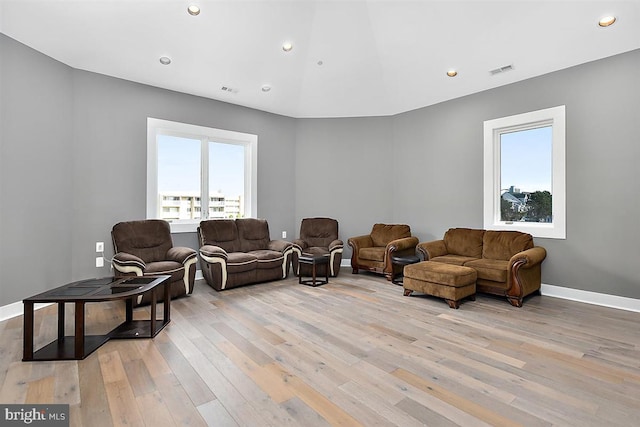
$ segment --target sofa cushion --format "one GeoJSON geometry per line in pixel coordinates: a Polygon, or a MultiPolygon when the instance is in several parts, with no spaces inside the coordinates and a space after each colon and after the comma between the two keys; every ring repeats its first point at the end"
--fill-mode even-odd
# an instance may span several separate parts
{"type": "Polygon", "coordinates": [[[242,252],[233,252],[228,254],[227,263],[227,272],[230,274],[254,270],[257,268],[258,258],[254,255],[242,252]]]}
{"type": "Polygon", "coordinates": [[[238,232],[235,220],[230,220],[221,219],[217,220],[209,220],[200,222],[198,233],[200,237],[200,246],[211,245],[220,247],[229,252],[236,252],[240,251],[240,244],[238,238],[238,232]]]}
{"type": "Polygon", "coordinates": [[[476,260],[470,261],[464,264],[464,266],[472,268],[476,270],[478,279],[483,279],[503,283],[507,283],[508,269],[509,261],[488,259],[478,259],[476,260]]]}
{"type": "Polygon", "coordinates": [[[267,221],[263,219],[247,218],[235,219],[237,225],[240,243],[240,251],[244,252],[248,252],[267,248],[270,240],[269,230],[267,221]]]}
{"type": "Polygon", "coordinates": [[[155,262],[147,263],[145,269],[144,274],[149,276],[158,275],[171,275],[170,283],[181,279],[184,277],[184,266],[180,263],[173,261],[159,261],[155,262]]]}
{"type": "Polygon", "coordinates": [[[277,268],[282,267],[284,260],[284,256],[282,252],[272,251],[274,250],[263,249],[265,250],[258,250],[249,252],[249,254],[256,257],[257,261],[257,268],[262,269],[266,269],[277,268]]]}
{"type": "Polygon", "coordinates": [[[371,247],[367,248],[361,248],[358,253],[358,257],[363,260],[366,260],[379,262],[383,262],[385,253],[385,247],[371,247]]]}
{"type": "Polygon", "coordinates": [[[478,259],[478,258],[447,254],[447,255],[440,256],[428,259],[430,261],[442,263],[453,265],[457,265],[462,266],[471,261],[478,259]]]}
{"type": "Polygon", "coordinates": [[[146,263],[165,260],[167,252],[173,245],[169,225],[166,221],[160,220],[142,220],[136,221],[121,222],[115,225],[112,230],[113,239],[116,252],[123,252],[137,256],[146,263]]]}
{"type": "Polygon", "coordinates": [[[482,230],[465,228],[452,228],[445,233],[444,238],[445,245],[449,254],[458,255],[475,258],[481,258],[483,249],[483,236],[486,231],[482,230]]]}
{"type": "Polygon", "coordinates": [[[374,225],[370,234],[374,247],[385,247],[391,241],[402,238],[411,237],[410,225],[398,224],[374,224],[374,225]]]}
{"type": "Polygon", "coordinates": [[[515,254],[534,247],[532,235],[516,231],[495,231],[487,230],[484,234],[482,252],[482,258],[507,261],[515,254]]]}
{"type": "Polygon", "coordinates": [[[300,232],[300,239],[306,242],[307,246],[318,247],[328,247],[331,242],[338,239],[338,223],[335,219],[327,218],[304,218],[301,223],[300,232]]]}

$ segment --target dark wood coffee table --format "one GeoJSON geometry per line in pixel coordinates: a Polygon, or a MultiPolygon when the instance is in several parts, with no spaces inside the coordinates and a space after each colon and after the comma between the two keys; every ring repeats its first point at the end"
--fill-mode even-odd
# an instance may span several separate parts
{"type": "Polygon", "coordinates": [[[110,277],[77,281],[45,292],[23,300],[24,308],[23,361],[68,360],[82,360],[110,339],[139,338],[152,338],[170,322],[170,286],[167,286],[170,276],[156,276],[154,277],[110,277]],[[102,302],[115,300],[125,300],[125,321],[104,335],[85,335],[85,303],[102,302]],[[33,336],[34,332],[34,303],[58,303],[58,339],[34,352],[33,336]],[[150,320],[133,320],[133,299],[147,292],[152,292],[150,320]],[[75,327],[73,336],[65,336],[65,303],[73,303],[75,307],[75,327]],[[164,288],[163,300],[164,304],[163,320],[156,319],[157,294],[160,287],[164,288]]]}

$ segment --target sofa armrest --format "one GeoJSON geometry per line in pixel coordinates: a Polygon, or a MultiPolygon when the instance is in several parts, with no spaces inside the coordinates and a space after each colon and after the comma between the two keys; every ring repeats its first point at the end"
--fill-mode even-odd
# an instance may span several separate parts
{"type": "Polygon", "coordinates": [[[296,239],[292,241],[293,248],[295,253],[302,253],[302,251],[308,247],[308,245],[305,240],[300,239],[296,239]]]}
{"type": "Polygon", "coordinates": [[[268,244],[268,249],[284,253],[292,248],[292,243],[287,241],[281,240],[271,240],[268,244]]]}
{"type": "Polygon", "coordinates": [[[342,240],[336,239],[329,244],[328,248],[329,252],[333,252],[337,250],[343,249],[344,245],[342,240]]]}
{"type": "Polygon", "coordinates": [[[118,252],[113,256],[112,261],[114,268],[118,271],[122,273],[134,273],[137,275],[142,275],[142,274],[146,268],[146,263],[140,258],[132,254],[127,253],[123,252],[118,252]]]}
{"type": "Polygon", "coordinates": [[[426,261],[438,256],[442,256],[448,253],[444,240],[436,240],[434,241],[419,243],[416,248],[416,251],[419,257],[422,261],[426,261]]]}
{"type": "Polygon", "coordinates": [[[414,236],[410,236],[412,237],[408,237],[394,240],[388,243],[386,247],[385,253],[390,255],[392,252],[415,251],[416,246],[419,242],[418,238],[414,236]]]}
{"type": "Polygon", "coordinates": [[[394,267],[391,259],[393,254],[406,255],[415,254],[415,250],[416,246],[419,242],[418,238],[414,236],[393,240],[386,245],[384,256],[384,265],[383,272],[388,280],[391,281],[394,275],[394,267]]]}
{"type": "Polygon", "coordinates": [[[541,263],[546,257],[546,250],[541,247],[535,247],[515,254],[509,261],[509,273],[507,279],[507,284],[506,295],[510,303],[517,307],[522,307],[523,297],[541,288],[541,263]]]}
{"type": "Polygon", "coordinates": [[[212,262],[209,260],[216,258],[222,258],[225,260],[229,257],[225,250],[218,246],[212,245],[205,245],[200,248],[200,255],[203,260],[207,262],[212,262]]]}
{"type": "Polygon", "coordinates": [[[367,247],[373,247],[373,241],[370,235],[364,235],[362,236],[351,237],[348,239],[348,243],[352,248],[356,254],[359,249],[367,247]]]}
{"type": "Polygon", "coordinates": [[[184,265],[190,260],[197,256],[197,252],[194,249],[186,247],[171,247],[168,251],[166,256],[168,260],[174,261],[180,263],[184,265]]]}
{"type": "Polygon", "coordinates": [[[541,263],[546,257],[546,250],[542,247],[537,246],[518,253],[511,257],[509,262],[510,270],[514,264],[518,264],[521,266],[518,268],[526,269],[531,268],[541,263]]]}

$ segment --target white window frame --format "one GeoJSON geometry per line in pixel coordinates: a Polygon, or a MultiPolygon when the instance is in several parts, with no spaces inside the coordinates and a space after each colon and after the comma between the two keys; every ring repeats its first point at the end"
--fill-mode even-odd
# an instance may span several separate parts
{"type": "Polygon", "coordinates": [[[170,222],[171,232],[176,233],[195,232],[201,220],[205,220],[208,213],[209,188],[208,175],[208,152],[209,142],[216,142],[245,145],[244,210],[246,217],[257,217],[257,135],[213,128],[153,118],[147,118],[147,194],[146,215],[148,219],[158,218],[158,146],[157,142],[159,134],[201,140],[202,149],[201,200],[202,206],[201,211],[205,217],[197,220],[183,220],[170,222]]]}
{"type": "Polygon", "coordinates": [[[533,237],[560,239],[566,239],[566,197],[565,174],[566,165],[565,154],[566,136],[565,105],[491,120],[484,121],[484,205],[483,212],[485,229],[500,230],[515,230],[530,233],[533,237]],[[537,128],[546,126],[552,126],[552,211],[553,221],[549,223],[517,222],[501,221],[500,209],[501,193],[501,179],[500,138],[501,134],[537,128]]]}

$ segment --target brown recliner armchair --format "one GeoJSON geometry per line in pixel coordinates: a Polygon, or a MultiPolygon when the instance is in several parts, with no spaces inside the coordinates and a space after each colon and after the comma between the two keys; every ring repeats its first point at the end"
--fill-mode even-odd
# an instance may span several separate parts
{"type": "MultiPolygon", "coordinates": [[[[145,220],[122,222],[114,225],[111,232],[115,254],[112,260],[112,264],[117,276],[143,276],[170,275],[170,298],[174,298],[192,293],[194,285],[197,259],[197,252],[193,249],[185,247],[174,247],[170,231],[169,223],[163,220],[145,220]]],[[[137,299],[136,304],[148,304],[151,300],[151,295],[147,293],[137,299]]]]}
{"type": "Polygon", "coordinates": [[[331,218],[325,218],[317,217],[315,218],[304,218],[301,222],[299,237],[293,241],[293,252],[292,263],[294,274],[299,275],[301,271],[303,275],[311,275],[312,266],[305,264],[299,264],[298,259],[303,253],[315,255],[324,255],[329,257],[329,261],[328,266],[323,264],[318,266],[318,275],[324,275],[324,268],[329,268],[329,275],[333,277],[337,276],[340,270],[340,266],[344,247],[343,241],[338,238],[338,221],[331,218]]]}
{"type": "Polygon", "coordinates": [[[392,255],[414,255],[417,245],[419,241],[417,237],[411,236],[410,226],[403,224],[383,224],[379,223],[374,225],[370,234],[366,235],[348,238],[348,243],[352,248],[351,266],[354,274],[358,274],[359,270],[363,270],[385,275],[390,282],[394,276],[402,272],[403,265],[393,265],[391,258],[392,255]]]}

